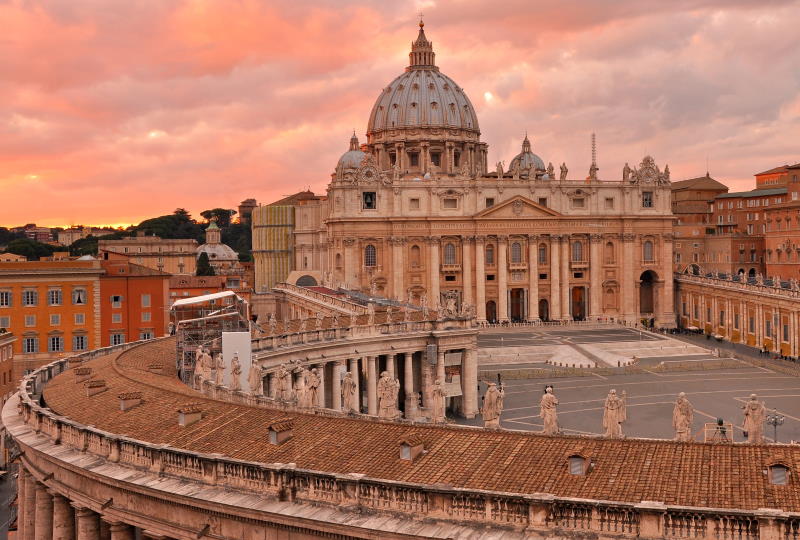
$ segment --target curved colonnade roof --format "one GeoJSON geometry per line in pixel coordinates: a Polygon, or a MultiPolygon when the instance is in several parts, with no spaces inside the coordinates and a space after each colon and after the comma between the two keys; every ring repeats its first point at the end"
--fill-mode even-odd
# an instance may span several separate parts
{"type": "Polygon", "coordinates": [[[747,509],[772,508],[800,512],[800,491],[795,487],[800,466],[800,447],[793,445],[724,445],[636,439],[619,440],[570,436],[549,437],[526,432],[488,431],[458,427],[410,425],[286,412],[212,400],[183,385],[176,377],[174,364],[175,338],[168,338],[85,362],[81,367],[92,367],[92,378],[105,380],[109,390],[87,398],[83,383],[76,383],[71,369],[55,377],[44,387],[45,402],[55,413],[103,430],[153,443],[207,453],[218,453],[237,459],[270,463],[295,463],[299,468],[334,473],[360,473],[372,478],[422,484],[445,484],[458,488],[527,494],[548,493],[556,496],[624,502],[659,501],[669,505],[747,509]],[[278,447],[267,442],[267,424],[290,415],[294,420],[293,438],[278,447]],[[411,462],[399,459],[399,441],[409,434],[424,440],[426,453],[411,462]],[[771,485],[763,471],[776,460],[790,467],[792,479],[787,486],[771,485]],[[177,425],[177,409],[190,403],[198,403],[203,411],[203,419],[187,428],[177,425]],[[569,475],[568,458],[576,453],[591,459],[593,466],[586,476],[569,475]],[[144,403],[127,411],[120,411],[118,393],[142,391],[144,403]],[[164,364],[164,374],[149,373],[148,367],[159,360],[164,364]]]}

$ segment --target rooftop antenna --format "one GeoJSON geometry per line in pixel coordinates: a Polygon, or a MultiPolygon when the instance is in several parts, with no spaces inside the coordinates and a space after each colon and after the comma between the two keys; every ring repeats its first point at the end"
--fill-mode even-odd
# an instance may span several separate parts
{"type": "Polygon", "coordinates": [[[596,158],[596,136],[594,132],[592,132],[591,137],[592,159],[592,165],[596,166],[597,163],[596,158]]]}

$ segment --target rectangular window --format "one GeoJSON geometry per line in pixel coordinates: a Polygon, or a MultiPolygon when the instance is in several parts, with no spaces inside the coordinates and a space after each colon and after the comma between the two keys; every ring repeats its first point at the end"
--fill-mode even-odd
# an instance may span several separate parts
{"type": "Polygon", "coordinates": [[[87,336],[83,335],[73,335],[73,351],[82,351],[87,350],[88,344],[87,336]]]}
{"type": "Polygon", "coordinates": [[[605,198],[605,209],[613,209],[614,207],[614,198],[605,198]]]}
{"type": "Polygon", "coordinates": [[[120,308],[122,303],[122,296],[118,295],[113,295],[112,294],[111,299],[112,308],[120,308]]]}
{"type": "Polygon", "coordinates": [[[25,290],[23,293],[23,306],[36,306],[38,303],[38,292],[35,290],[25,290]]]}
{"type": "Polygon", "coordinates": [[[787,324],[783,324],[783,336],[782,341],[784,342],[788,342],[789,340],[789,325],[787,324]]]}
{"type": "Polygon", "coordinates": [[[575,272],[574,271],[573,276],[575,279],[579,279],[583,278],[583,272],[575,272]]]}
{"type": "Polygon", "coordinates": [[[693,317],[695,320],[699,320],[699,307],[696,305],[694,305],[693,308],[693,317]]]}
{"type": "Polygon", "coordinates": [[[706,315],[706,322],[711,322],[711,308],[707,308],[706,315]]]}
{"type": "Polygon", "coordinates": [[[150,330],[144,330],[140,332],[139,339],[142,340],[146,340],[153,339],[154,335],[152,331],[150,330]]]}
{"type": "Polygon", "coordinates": [[[151,312],[142,312],[141,316],[141,320],[144,322],[149,322],[151,319],[151,312]]]}
{"type": "Polygon", "coordinates": [[[141,307],[150,307],[151,305],[151,295],[149,294],[142,294],[141,297],[141,307]]]}
{"type": "Polygon", "coordinates": [[[125,343],[125,335],[121,333],[115,333],[111,335],[111,345],[120,345],[124,343],[125,343]]]}
{"type": "Polygon", "coordinates": [[[458,200],[454,198],[445,198],[442,202],[442,207],[445,209],[457,209],[458,207],[458,200]]]}
{"type": "Polygon", "coordinates": [[[12,303],[12,293],[9,291],[0,291],[0,307],[10,307],[12,303]]]}
{"type": "Polygon", "coordinates": [[[78,313],[74,314],[74,324],[77,325],[81,325],[85,324],[85,314],[81,313],[78,313]]]}
{"type": "Polygon", "coordinates": [[[548,199],[545,197],[539,197],[538,200],[538,204],[543,207],[547,207],[548,199]]]}
{"type": "Polygon", "coordinates": [[[485,200],[485,207],[488,208],[494,206],[495,203],[495,199],[493,198],[488,198],[488,196],[485,200]]]}
{"type": "Polygon", "coordinates": [[[10,317],[6,316],[2,316],[1,318],[0,316],[0,329],[6,329],[10,328],[11,324],[10,323],[10,317]]]}
{"type": "Polygon", "coordinates": [[[719,326],[725,326],[725,311],[723,310],[721,310],[719,314],[719,326]]]}
{"type": "Polygon", "coordinates": [[[770,320],[766,320],[765,323],[765,336],[768,337],[772,337],[772,321],[770,320]]]}
{"type": "Polygon", "coordinates": [[[52,306],[57,306],[62,304],[62,291],[59,289],[52,289],[48,291],[48,304],[52,306]]]}
{"type": "Polygon", "coordinates": [[[548,278],[548,274],[546,273],[540,273],[539,275],[539,279],[542,280],[547,280],[548,278]]]}
{"type": "Polygon", "coordinates": [[[74,305],[86,305],[87,293],[85,289],[74,289],[72,292],[72,301],[74,305]]]}
{"type": "Polygon", "coordinates": [[[362,209],[370,210],[376,209],[376,192],[362,192],[362,209]]]}
{"type": "Polygon", "coordinates": [[[64,350],[63,345],[63,338],[60,336],[50,336],[48,339],[48,352],[60,352],[64,350]]]}
{"type": "Polygon", "coordinates": [[[431,161],[434,166],[439,167],[441,166],[441,154],[438,152],[431,152],[430,157],[431,157],[431,161]]]}
{"type": "Polygon", "coordinates": [[[122,321],[122,314],[120,313],[115,313],[113,314],[112,315],[112,323],[121,323],[122,321]]]}
{"type": "Polygon", "coordinates": [[[688,314],[687,305],[685,301],[683,302],[682,303],[682,312],[683,316],[688,316],[688,314]]]}
{"type": "Polygon", "coordinates": [[[23,340],[23,353],[38,353],[39,349],[38,337],[25,337],[23,340]]]}
{"type": "Polygon", "coordinates": [[[60,314],[51,314],[50,317],[50,325],[53,326],[60,326],[61,322],[61,318],[60,314]]]}
{"type": "Polygon", "coordinates": [[[445,281],[452,282],[456,281],[456,276],[454,275],[446,275],[445,277],[445,281]]]}
{"type": "Polygon", "coordinates": [[[740,314],[736,313],[734,315],[734,329],[739,330],[739,315],[740,314]]]}
{"type": "Polygon", "coordinates": [[[25,326],[28,327],[35,327],[36,325],[36,315],[26,315],[25,318],[25,326]]]}
{"type": "Polygon", "coordinates": [[[749,329],[750,334],[754,333],[754,319],[753,317],[749,317],[748,325],[749,329]]]}
{"type": "Polygon", "coordinates": [[[652,192],[646,191],[648,192],[642,192],[642,207],[645,208],[652,208],[653,206],[653,192],[652,192]]]}
{"type": "Polygon", "coordinates": [[[487,274],[486,279],[488,281],[494,281],[495,279],[495,275],[493,274],[487,274]]]}
{"type": "Polygon", "coordinates": [[[420,199],[418,198],[411,198],[409,202],[410,209],[415,210],[421,209],[420,208],[420,199]]]}
{"type": "Polygon", "coordinates": [[[575,208],[584,208],[585,202],[586,201],[582,198],[573,198],[572,201],[572,207],[575,208]]]}
{"type": "Polygon", "coordinates": [[[418,167],[419,165],[419,154],[415,152],[408,154],[409,159],[409,163],[411,167],[418,167]]]}

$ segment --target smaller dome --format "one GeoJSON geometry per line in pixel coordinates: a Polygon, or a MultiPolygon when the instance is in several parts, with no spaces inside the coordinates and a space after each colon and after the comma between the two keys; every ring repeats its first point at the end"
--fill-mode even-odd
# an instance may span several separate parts
{"type": "Polygon", "coordinates": [[[238,261],[238,256],[235,251],[224,243],[212,244],[206,244],[201,245],[197,249],[195,255],[199,257],[202,253],[206,253],[210,261],[238,261]]]}
{"type": "Polygon", "coordinates": [[[352,138],[351,137],[349,150],[341,156],[338,162],[337,169],[358,169],[361,165],[362,162],[367,155],[365,152],[361,151],[358,139],[354,131],[352,138]]]}
{"type": "Polygon", "coordinates": [[[539,170],[545,170],[546,168],[542,159],[537,155],[532,152],[530,142],[526,134],[522,146],[522,150],[511,162],[509,170],[514,170],[517,168],[521,170],[532,168],[539,170]]]}

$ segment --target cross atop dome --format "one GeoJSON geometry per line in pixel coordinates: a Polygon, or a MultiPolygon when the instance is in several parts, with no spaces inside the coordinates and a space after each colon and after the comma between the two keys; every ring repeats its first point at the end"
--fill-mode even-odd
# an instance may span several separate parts
{"type": "Polygon", "coordinates": [[[432,42],[428,41],[424,32],[424,22],[420,18],[419,27],[419,33],[416,41],[412,42],[411,52],[409,56],[410,60],[410,65],[408,69],[417,69],[421,68],[436,69],[435,62],[435,54],[433,51],[432,42]]]}

